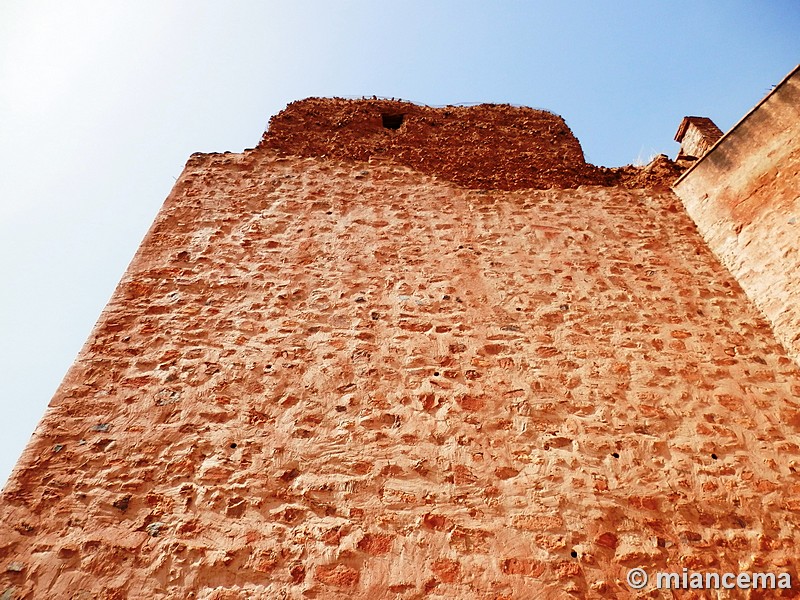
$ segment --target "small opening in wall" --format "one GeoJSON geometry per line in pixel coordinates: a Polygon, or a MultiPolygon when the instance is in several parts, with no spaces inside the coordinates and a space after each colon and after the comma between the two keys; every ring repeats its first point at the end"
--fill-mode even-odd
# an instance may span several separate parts
{"type": "Polygon", "coordinates": [[[399,129],[403,123],[404,119],[404,114],[393,114],[383,113],[381,116],[382,120],[382,124],[384,128],[395,130],[399,129]]]}

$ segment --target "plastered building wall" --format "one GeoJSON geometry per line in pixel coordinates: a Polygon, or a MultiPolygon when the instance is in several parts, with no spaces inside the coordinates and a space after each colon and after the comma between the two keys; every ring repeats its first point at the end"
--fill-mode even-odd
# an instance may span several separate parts
{"type": "Polygon", "coordinates": [[[800,360],[800,200],[800,71],[796,69],[723,138],[712,150],[676,183],[675,190],[709,246],[736,278],[748,295],[770,320],[778,337],[795,360],[800,360]]]}
{"type": "Polygon", "coordinates": [[[0,598],[394,599],[633,598],[624,578],[629,568],[788,572],[794,580],[800,525],[800,372],[731,275],[715,259],[674,194],[663,186],[637,189],[596,186],[514,191],[466,187],[378,155],[362,161],[297,154],[265,146],[239,154],[194,155],[189,162],[39,426],[0,498],[0,598]]]}

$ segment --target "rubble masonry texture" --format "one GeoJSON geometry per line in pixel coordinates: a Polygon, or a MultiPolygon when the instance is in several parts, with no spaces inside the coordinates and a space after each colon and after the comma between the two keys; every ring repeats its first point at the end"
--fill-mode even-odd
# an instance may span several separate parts
{"type": "MultiPolygon", "coordinates": [[[[490,187],[485,176],[447,164],[432,173],[387,156],[319,156],[272,141],[240,154],[193,155],[25,451],[0,499],[0,597],[98,599],[195,598],[225,600],[257,598],[390,599],[631,598],[623,579],[627,569],[790,570],[800,542],[799,372],[731,275],[715,260],[675,196],[665,187],[584,186],[510,190],[522,176],[509,166],[490,187]]],[[[549,167],[558,177],[587,168],[569,134],[553,133],[565,144],[549,167]]],[[[478,123],[496,109],[480,107],[457,113],[478,123]]],[[[537,120],[525,108],[519,114],[553,130],[560,118],[537,120]]]]}

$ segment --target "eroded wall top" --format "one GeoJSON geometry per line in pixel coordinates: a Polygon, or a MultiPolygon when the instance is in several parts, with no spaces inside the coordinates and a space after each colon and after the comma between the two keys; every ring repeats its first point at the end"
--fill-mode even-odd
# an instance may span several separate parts
{"type": "Polygon", "coordinates": [[[643,168],[630,166],[612,169],[586,163],[580,143],[562,117],[544,110],[493,104],[436,108],[391,100],[310,98],[289,104],[282,112],[272,118],[259,146],[299,156],[365,160],[375,157],[383,157],[421,172],[454,182],[463,187],[477,189],[515,190],[529,188],[573,188],[583,185],[642,187],[671,184],[680,173],[680,169],[664,156],[643,168]]]}

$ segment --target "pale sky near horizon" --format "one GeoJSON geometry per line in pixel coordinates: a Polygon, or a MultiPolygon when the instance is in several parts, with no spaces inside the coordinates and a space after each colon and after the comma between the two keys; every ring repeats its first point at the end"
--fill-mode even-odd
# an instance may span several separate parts
{"type": "Polygon", "coordinates": [[[675,131],[684,114],[710,116],[725,132],[800,61],[800,1],[657,2],[602,1],[351,1],[233,2],[149,0],[134,2],[0,0],[0,486],[5,481],[56,389],[85,340],[189,155],[197,151],[240,151],[257,143],[270,117],[290,101],[310,96],[388,96],[435,105],[469,102],[511,103],[545,108],[563,116],[581,142],[588,161],[610,167],[645,160],[658,153],[676,154],[675,131]]]}

